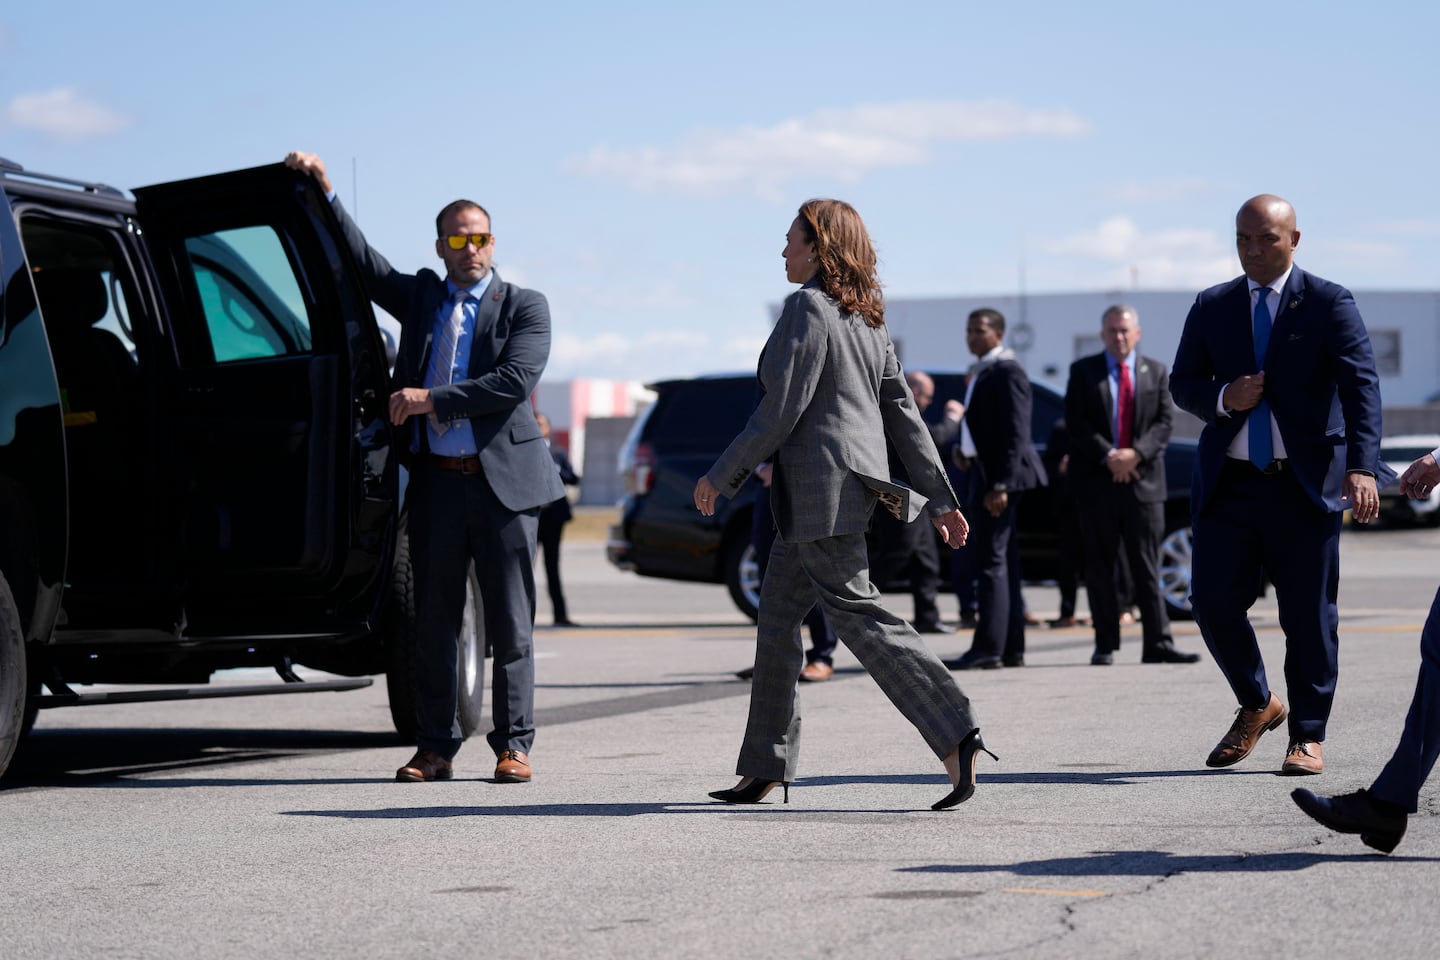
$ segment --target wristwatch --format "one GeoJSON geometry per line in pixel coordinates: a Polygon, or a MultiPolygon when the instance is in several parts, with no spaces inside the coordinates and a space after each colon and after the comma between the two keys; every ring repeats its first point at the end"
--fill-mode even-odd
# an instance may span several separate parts
{"type": "Polygon", "coordinates": [[[1003,483],[997,483],[992,486],[992,491],[998,493],[1006,493],[1008,489],[1007,485],[1003,483]]]}

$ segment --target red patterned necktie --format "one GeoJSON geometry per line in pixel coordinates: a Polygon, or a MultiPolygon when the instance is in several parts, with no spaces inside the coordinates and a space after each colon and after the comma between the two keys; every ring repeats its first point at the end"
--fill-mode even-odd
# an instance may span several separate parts
{"type": "Polygon", "coordinates": [[[1132,441],[1134,410],[1134,390],[1128,364],[1121,362],[1118,371],[1117,426],[1116,446],[1121,449],[1130,448],[1132,441]]]}

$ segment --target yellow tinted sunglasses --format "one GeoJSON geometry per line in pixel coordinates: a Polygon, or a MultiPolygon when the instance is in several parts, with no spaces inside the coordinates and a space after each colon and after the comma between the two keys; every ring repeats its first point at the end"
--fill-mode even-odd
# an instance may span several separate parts
{"type": "Polygon", "coordinates": [[[468,234],[448,235],[444,238],[449,247],[453,250],[459,251],[465,249],[467,243],[472,244],[478,249],[483,249],[488,246],[492,239],[492,233],[479,233],[477,234],[468,234]]]}

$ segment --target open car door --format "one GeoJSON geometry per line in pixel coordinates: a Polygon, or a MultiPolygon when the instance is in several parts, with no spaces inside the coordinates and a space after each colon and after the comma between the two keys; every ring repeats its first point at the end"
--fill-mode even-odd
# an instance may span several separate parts
{"type": "Polygon", "coordinates": [[[174,464],[173,526],[180,536],[185,626],[190,634],[232,633],[248,624],[261,635],[267,622],[306,623],[327,632],[373,613],[376,580],[385,576],[397,510],[397,470],[386,413],[389,377],[383,340],[329,204],[312,180],[279,164],[134,190],[137,210],[165,303],[173,382],[168,385],[170,462],[174,464]]]}

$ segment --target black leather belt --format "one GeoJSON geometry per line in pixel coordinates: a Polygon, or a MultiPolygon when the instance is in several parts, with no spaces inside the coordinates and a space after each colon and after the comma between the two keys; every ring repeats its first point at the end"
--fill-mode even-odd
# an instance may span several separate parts
{"type": "Polygon", "coordinates": [[[429,459],[430,465],[437,469],[459,472],[463,474],[476,474],[482,471],[480,460],[478,456],[453,457],[430,454],[429,459]]]}

